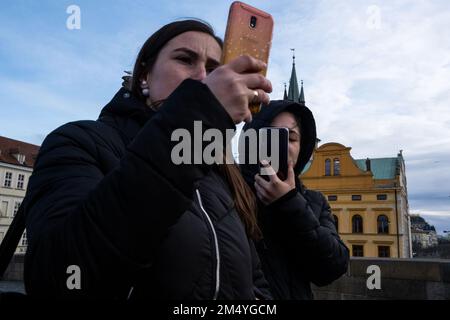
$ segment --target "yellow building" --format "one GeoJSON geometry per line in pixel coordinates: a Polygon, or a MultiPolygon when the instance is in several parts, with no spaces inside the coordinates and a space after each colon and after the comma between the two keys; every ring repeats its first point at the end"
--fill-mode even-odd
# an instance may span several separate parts
{"type": "MultiPolygon", "coordinates": [[[[412,257],[411,233],[405,169],[405,163],[401,152],[394,158],[361,159],[355,160],[350,154],[350,148],[337,143],[328,143],[316,148],[311,160],[304,169],[300,177],[303,182],[308,188],[322,192],[326,197],[331,206],[338,232],[350,250],[353,256],[407,258],[412,257]]],[[[293,55],[293,62],[288,91],[285,87],[283,100],[295,101],[305,106],[305,100],[303,80],[299,91],[295,66],[295,55],[293,55]]]]}
{"type": "Polygon", "coordinates": [[[330,203],[339,234],[351,251],[352,256],[408,258],[412,256],[409,213],[404,160],[401,151],[396,157],[390,158],[364,159],[353,159],[350,153],[351,148],[342,145],[338,143],[326,143],[316,149],[311,160],[301,174],[301,179],[308,188],[322,192],[330,203]]]}

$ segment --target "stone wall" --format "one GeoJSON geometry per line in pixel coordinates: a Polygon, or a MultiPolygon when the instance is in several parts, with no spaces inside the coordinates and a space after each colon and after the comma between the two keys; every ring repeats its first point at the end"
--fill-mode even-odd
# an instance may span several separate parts
{"type": "MultiPolygon", "coordinates": [[[[323,287],[312,286],[316,300],[327,300],[331,299],[338,300],[371,299],[417,299],[421,300],[432,299],[441,299],[450,300],[450,260],[428,259],[404,259],[382,258],[356,258],[351,258],[347,273],[330,285],[323,287]],[[374,289],[370,290],[367,285],[367,279],[374,275],[367,272],[368,267],[373,265],[378,266],[380,271],[380,289],[374,289]]],[[[24,255],[15,255],[12,262],[8,268],[3,281],[23,281],[23,269],[24,255]]]]}
{"type": "Polygon", "coordinates": [[[25,255],[23,254],[18,254],[14,255],[6,271],[2,280],[7,281],[23,281],[23,277],[24,259],[25,255]]]}
{"type": "Polygon", "coordinates": [[[313,286],[315,298],[325,300],[333,299],[342,300],[367,299],[391,299],[446,300],[450,299],[450,260],[428,259],[403,259],[381,258],[351,258],[347,273],[339,279],[330,285],[323,287],[313,286]],[[368,279],[372,276],[373,272],[367,273],[367,268],[372,265],[377,265],[380,269],[380,285],[381,289],[369,289],[367,283],[368,279]]]}

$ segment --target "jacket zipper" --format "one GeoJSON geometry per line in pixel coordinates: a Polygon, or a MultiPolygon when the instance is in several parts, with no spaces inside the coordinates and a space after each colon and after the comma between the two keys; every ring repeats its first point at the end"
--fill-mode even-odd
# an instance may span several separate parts
{"type": "Polygon", "coordinates": [[[134,287],[133,285],[130,289],[129,294],[128,292],[127,300],[131,300],[130,299],[132,295],[133,289],[134,291],[134,287]]]}
{"type": "Polygon", "coordinates": [[[205,215],[211,228],[213,234],[214,240],[215,249],[216,257],[216,275],[215,292],[213,298],[213,300],[217,300],[218,295],[220,286],[220,259],[217,235],[213,224],[208,214],[204,208],[202,202],[199,190],[197,189],[196,188],[196,192],[200,207],[202,211],[205,215]]]}

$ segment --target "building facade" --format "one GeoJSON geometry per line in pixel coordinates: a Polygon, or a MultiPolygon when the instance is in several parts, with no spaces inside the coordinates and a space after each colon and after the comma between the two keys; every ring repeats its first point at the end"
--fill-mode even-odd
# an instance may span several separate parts
{"type": "Polygon", "coordinates": [[[351,148],[342,145],[338,143],[326,143],[316,149],[311,160],[303,171],[300,178],[306,187],[322,192],[330,204],[337,229],[341,237],[349,248],[353,256],[407,258],[412,257],[411,237],[408,200],[404,160],[401,151],[396,157],[390,158],[364,159],[353,159],[350,153],[351,148]]]}
{"type": "MultiPolygon", "coordinates": [[[[34,145],[0,136],[0,243],[1,243],[8,229],[24,198],[29,178],[32,173],[34,162],[39,150],[39,146],[34,145]]],[[[15,253],[25,253],[27,244],[26,231],[21,239],[15,253]]]]}
{"type": "Polygon", "coordinates": [[[413,247],[416,245],[423,249],[431,247],[434,247],[438,245],[438,237],[434,226],[429,225],[420,215],[416,214],[411,214],[411,231],[413,247]]]}
{"type": "MultiPolygon", "coordinates": [[[[364,159],[353,159],[350,153],[351,148],[345,146],[338,143],[329,143],[318,146],[321,139],[317,139],[315,150],[309,162],[301,173],[300,178],[307,188],[323,192],[331,207],[336,227],[340,235],[350,250],[353,256],[407,258],[412,257],[412,250],[410,222],[405,165],[401,150],[396,157],[388,158],[364,159]]],[[[285,84],[283,100],[294,101],[305,107],[305,96],[302,79],[300,90],[297,79],[295,60],[295,54],[293,54],[292,68],[288,89],[285,84]]]]}

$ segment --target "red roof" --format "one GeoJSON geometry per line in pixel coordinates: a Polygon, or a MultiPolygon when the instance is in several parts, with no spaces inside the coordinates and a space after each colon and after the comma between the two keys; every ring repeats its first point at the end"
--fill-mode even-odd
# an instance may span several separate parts
{"type": "Polygon", "coordinates": [[[16,140],[0,136],[0,162],[21,166],[29,167],[33,167],[34,163],[40,147],[39,146],[16,140]],[[22,163],[20,162],[21,156],[20,155],[24,156],[24,162],[22,163]]]}

